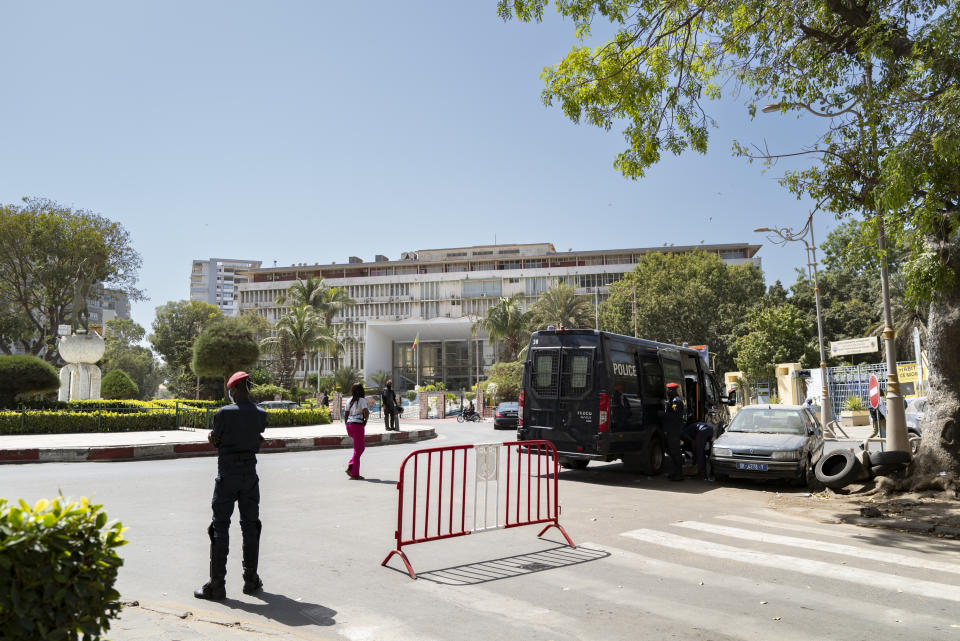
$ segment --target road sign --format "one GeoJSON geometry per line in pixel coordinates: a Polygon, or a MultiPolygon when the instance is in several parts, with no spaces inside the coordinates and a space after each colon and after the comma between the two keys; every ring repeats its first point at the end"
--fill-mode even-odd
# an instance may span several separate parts
{"type": "Polygon", "coordinates": [[[878,337],[870,337],[837,341],[831,341],[830,346],[830,350],[831,356],[837,356],[855,354],[878,352],[879,350],[878,337]]]}
{"type": "Polygon", "coordinates": [[[870,406],[874,409],[878,409],[880,398],[880,387],[878,379],[875,375],[871,375],[869,379],[869,400],[870,406]]]}

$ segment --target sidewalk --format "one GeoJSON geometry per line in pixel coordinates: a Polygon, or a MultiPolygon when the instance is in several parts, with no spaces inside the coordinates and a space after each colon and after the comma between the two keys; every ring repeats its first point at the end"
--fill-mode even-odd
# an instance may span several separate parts
{"type": "MultiPolygon", "coordinates": [[[[207,430],[180,429],[166,431],[25,435],[0,435],[0,464],[12,463],[115,461],[173,458],[216,455],[216,450],[207,442],[207,430]]],[[[351,448],[353,443],[342,422],[325,425],[267,428],[261,454],[280,452],[344,448],[351,448]]],[[[437,437],[435,428],[427,425],[410,423],[402,424],[400,432],[386,432],[382,422],[372,421],[367,424],[365,444],[371,446],[418,441],[437,437]]]]}

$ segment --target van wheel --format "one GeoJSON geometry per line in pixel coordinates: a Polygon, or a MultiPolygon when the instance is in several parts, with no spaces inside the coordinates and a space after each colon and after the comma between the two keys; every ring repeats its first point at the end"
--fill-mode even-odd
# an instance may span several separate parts
{"type": "Polygon", "coordinates": [[[589,463],[589,460],[581,459],[561,459],[560,466],[564,469],[581,470],[586,469],[589,463]]]}
{"type": "Polygon", "coordinates": [[[661,441],[657,438],[651,438],[647,447],[643,450],[625,453],[622,458],[624,465],[629,471],[646,474],[650,476],[656,476],[660,474],[662,470],[664,461],[664,453],[661,441]]]}

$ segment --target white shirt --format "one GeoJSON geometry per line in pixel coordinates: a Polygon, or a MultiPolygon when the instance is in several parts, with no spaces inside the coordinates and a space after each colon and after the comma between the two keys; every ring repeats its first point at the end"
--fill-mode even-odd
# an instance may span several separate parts
{"type": "Polygon", "coordinates": [[[363,423],[363,410],[367,408],[367,403],[365,398],[361,397],[354,403],[348,403],[348,412],[347,423],[363,423]]]}

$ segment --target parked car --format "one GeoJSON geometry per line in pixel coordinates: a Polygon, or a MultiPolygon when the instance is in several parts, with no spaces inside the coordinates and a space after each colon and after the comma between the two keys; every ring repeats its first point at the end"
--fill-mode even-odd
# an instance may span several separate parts
{"type": "Polygon", "coordinates": [[[292,401],[279,400],[281,401],[263,401],[257,404],[260,407],[268,410],[273,409],[300,409],[301,406],[297,403],[292,401]]]}
{"type": "Polygon", "coordinates": [[[497,406],[494,419],[494,429],[516,429],[518,425],[518,418],[519,404],[516,402],[503,402],[497,406]]]}
{"type": "Polygon", "coordinates": [[[804,405],[754,405],[744,407],[731,421],[723,434],[713,444],[711,462],[714,475],[717,480],[723,480],[731,476],[750,478],[785,478],[809,485],[815,483],[814,466],[822,455],[824,443],[822,428],[815,414],[804,405]]]}
{"type": "Polygon", "coordinates": [[[908,438],[910,442],[912,453],[916,454],[919,449],[922,434],[919,425],[924,416],[927,397],[919,397],[917,398],[908,400],[905,412],[905,420],[908,433],[908,438]]]}

